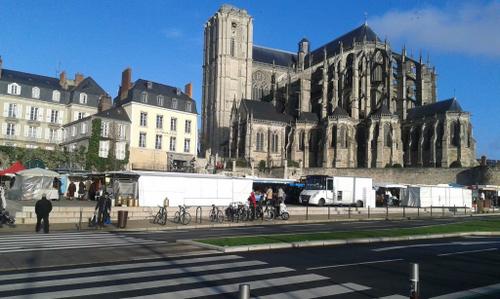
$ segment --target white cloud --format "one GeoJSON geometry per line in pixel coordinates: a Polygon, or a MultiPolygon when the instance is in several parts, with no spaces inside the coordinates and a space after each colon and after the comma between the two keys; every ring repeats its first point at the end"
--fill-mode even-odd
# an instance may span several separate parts
{"type": "Polygon", "coordinates": [[[183,36],[183,32],[180,29],[176,28],[169,28],[164,31],[165,36],[170,39],[174,39],[179,38],[183,36]]]}
{"type": "Polygon", "coordinates": [[[423,48],[446,52],[452,52],[473,55],[482,55],[491,57],[500,58],[500,2],[495,1],[487,4],[474,3],[438,8],[430,6],[426,8],[403,11],[390,11],[381,16],[370,18],[369,24],[382,39],[385,35],[391,41],[403,42],[413,48],[423,48]]]}

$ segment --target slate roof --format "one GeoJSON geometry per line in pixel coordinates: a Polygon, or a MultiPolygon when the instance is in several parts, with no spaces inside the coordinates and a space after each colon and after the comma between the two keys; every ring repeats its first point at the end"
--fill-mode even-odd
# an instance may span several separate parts
{"type": "Polygon", "coordinates": [[[324,57],[324,48],[326,48],[329,57],[330,57],[340,52],[340,42],[342,42],[344,48],[348,48],[352,47],[354,37],[357,42],[361,42],[366,35],[366,41],[371,42],[381,42],[381,41],[374,31],[366,24],[364,24],[359,27],[341,36],[318,48],[307,55],[306,60],[307,61],[312,58],[312,65],[316,64],[322,61],[324,57]]]}
{"type": "Polygon", "coordinates": [[[20,84],[24,84],[32,86],[44,87],[55,90],[63,90],[59,83],[59,79],[56,78],[33,74],[12,70],[6,69],[2,69],[2,75],[1,80],[6,80],[20,84]]]}
{"type": "Polygon", "coordinates": [[[259,62],[267,64],[273,64],[273,60],[276,65],[286,67],[291,66],[297,62],[297,56],[296,54],[280,50],[267,48],[258,46],[253,46],[253,50],[252,54],[253,58],[253,61],[259,62]]]}
{"type": "Polygon", "coordinates": [[[334,110],[332,114],[333,117],[340,118],[346,118],[350,117],[349,115],[341,106],[337,106],[334,110]]]}
{"type": "Polygon", "coordinates": [[[288,123],[291,119],[288,115],[277,112],[274,106],[269,102],[259,101],[255,100],[243,99],[242,103],[247,111],[248,113],[252,113],[254,118],[256,119],[273,121],[280,122],[288,123]]]}
{"type": "Polygon", "coordinates": [[[463,110],[458,102],[455,97],[450,99],[441,101],[431,104],[429,104],[413,108],[408,110],[407,118],[410,119],[423,118],[421,117],[432,116],[438,114],[442,114],[448,112],[463,112],[463,110]]]}
{"type": "Polygon", "coordinates": [[[98,117],[110,119],[127,122],[131,122],[130,118],[129,118],[128,114],[123,107],[119,106],[116,106],[109,109],[88,116],[71,122],[64,125],[63,126],[63,127],[67,127],[72,125],[76,123],[82,122],[93,118],[98,117]]]}
{"type": "Polygon", "coordinates": [[[317,115],[318,114],[316,114],[312,112],[301,112],[299,117],[298,120],[298,121],[303,122],[312,122],[317,123],[319,119],[317,115]]]}
{"type": "Polygon", "coordinates": [[[146,104],[176,110],[197,114],[196,105],[195,101],[178,88],[163,84],[141,79],[137,79],[134,83],[128,93],[127,99],[119,100],[115,98],[114,102],[120,105],[130,102],[138,102],[142,103],[141,98],[141,92],[147,92],[148,96],[148,100],[146,104]],[[157,96],[161,95],[164,97],[163,106],[158,105],[157,96]],[[174,108],[172,104],[172,99],[177,99],[177,108],[174,108]],[[187,103],[191,103],[191,111],[187,111],[187,103]],[[148,87],[148,81],[151,85],[151,88],[148,87]]]}
{"type": "Polygon", "coordinates": [[[379,117],[384,116],[393,116],[393,113],[391,113],[387,106],[388,105],[383,104],[383,105],[371,114],[371,116],[375,116],[379,117]]]}
{"type": "MultiPolygon", "coordinates": [[[[80,92],[91,93],[100,95],[104,95],[107,94],[97,83],[93,78],[89,77],[87,77],[78,85],[71,90],[80,92]]],[[[58,83],[59,85],[59,80],[58,83]]]]}

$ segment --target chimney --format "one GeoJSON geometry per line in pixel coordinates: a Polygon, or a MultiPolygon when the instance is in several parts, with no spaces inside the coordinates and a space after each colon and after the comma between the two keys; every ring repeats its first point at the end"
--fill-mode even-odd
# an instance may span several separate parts
{"type": "Polygon", "coordinates": [[[131,87],[131,72],[132,72],[131,68],[126,68],[122,73],[122,78],[121,82],[119,95],[120,99],[121,100],[125,99],[128,95],[128,91],[131,87]]]}
{"type": "Polygon", "coordinates": [[[59,82],[60,86],[64,89],[67,89],[68,87],[68,80],[67,82],[66,72],[64,71],[62,71],[59,76],[60,77],[60,81],[59,82]]]}
{"type": "Polygon", "coordinates": [[[111,97],[107,94],[100,96],[98,104],[98,112],[101,112],[110,109],[112,106],[112,102],[111,97]]]}
{"type": "Polygon", "coordinates": [[[80,73],[76,73],[75,76],[75,86],[78,86],[84,79],[84,75],[80,73]]]}
{"type": "Polygon", "coordinates": [[[191,82],[187,84],[186,84],[184,89],[185,89],[184,93],[191,98],[192,98],[192,84],[191,82]]]}
{"type": "Polygon", "coordinates": [[[0,79],[2,76],[2,67],[3,61],[0,55],[0,79]]]}

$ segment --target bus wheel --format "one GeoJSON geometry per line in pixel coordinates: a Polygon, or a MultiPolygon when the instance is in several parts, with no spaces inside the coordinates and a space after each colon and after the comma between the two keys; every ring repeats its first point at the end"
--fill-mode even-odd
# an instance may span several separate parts
{"type": "Polygon", "coordinates": [[[325,200],[322,198],[321,198],[318,203],[318,207],[319,206],[321,207],[325,205],[325,200]]]}

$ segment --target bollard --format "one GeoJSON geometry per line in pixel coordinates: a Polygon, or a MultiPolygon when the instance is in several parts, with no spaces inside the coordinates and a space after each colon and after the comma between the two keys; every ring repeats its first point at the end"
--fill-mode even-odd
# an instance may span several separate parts
{"type": "Polygon", "coordinates": [[[80,208],[79,217],[78,231],[79,230],[81,230],[82,224],[82,212],[83,208],[80,208]]]}
{"type": "Polygon", "coordinates": [[[308,208],[309,204],[307,202],[306,207],[306,220],[308,220],[308,208]]]}
{"type": "Polygon", "coordinates": [[[432,219],[433,215],[433,209],[431,204],[430,211],[430,216],[432,219]]]}
{"type": "Polygon", "coordinates": [[[403,206],[403,218],[407,217],[406,216],[405,210],[405,206],[403,206]]]}
{"type": "Polygon", "coordinates": [[[419,212],[420,206],[418,206],[417,209],[417,218],[419,218],[419,214],[421,214],[419,212]]]}
{"type": "Polygon", "coordinates": [[[417,263],[414,263],[410,264],[410,294],[409,298],[412,299],[418,299],[419,297],[419,287],[420,289],[419,282],[419,266],[417,263]]]}
{"type": "Polygon", "coordinates": [[[250,297],[250,285],[248,284],[240,284],[239,287],[239,299],[249,299],[250,297]]]}
{"type": "Polygon", "coordinates": [[[330,206],[328,206],[328,219],[330,219],[330,206]]]}
{"type": "Polygon", "coordinates": [[[456,207],[454,204],[453,213],[454,217],[456,214],[456,207]]]}
{"type": "Polygon", "coordinates": [[[368,206],[368,211],[367,209],[368,216],[368,220],[370,217],[370,206],[368,206]]]}
{"type": "Polygon", "coordinates": [[[444,217],[444,204],[442,207],[442,217],[444,217]]]}
{"type": "Polygon", "coordinates": [[[201,225],[202,221],[202,208],[203,207],[199,206],[196,208],[195,223],[199,223],[200,223],[201,225]],[[199,217],[199,222],[198,221],[198,215],[199,217]]]}
{"type": "Polygon", "coordinates": [[[386,203],[386,220],[390,219],[388,217],[388,206],[386,203]]]}
{"type": "Polygon", "coordinates": [[[351,216],[351,206],[349,206],[348,209],[348,217],[350,220],[351,216]]]}

